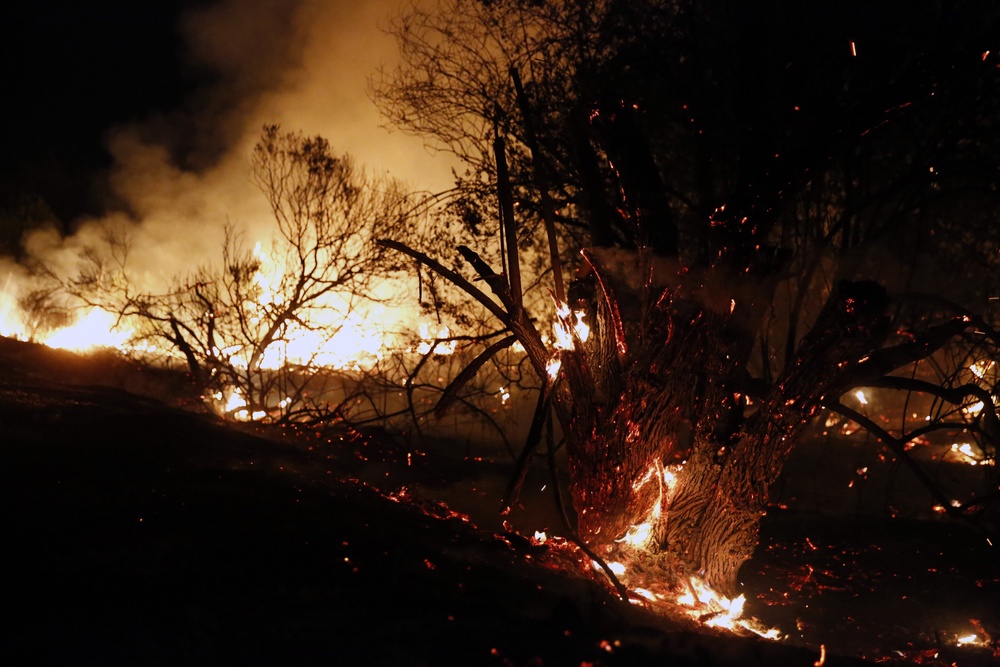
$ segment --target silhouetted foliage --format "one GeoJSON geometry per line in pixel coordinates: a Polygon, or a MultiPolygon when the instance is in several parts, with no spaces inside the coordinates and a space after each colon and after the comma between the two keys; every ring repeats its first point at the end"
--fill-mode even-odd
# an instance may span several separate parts
{"type": "Polygon", "coordinates": [[[735,1],[545,2],[452,0],[432,9],[408,6],[393,26],[403,63],[374,82],[375,98],[393,123],[455,153],[469,166],[459,183],[458,212],[477,231],[485,220],[506,220],[492,188],[513,193],[518,247],[537,243],[543,219],[554,216],[564,259],[578,268],[560,324],[570,332],[573,312],[589,324],[591,336],[554,349],[522,306],[513,263],[499,275],[470,248],[461,252],[498,301],[427,255],[392,244],[462,287],[518,338],[566,434],[572,493],[580,536],[604,554],[619,548],[622,537],[644,526],[676,572],[698,575],[725,592],[734,590],[738,568],[755,546],[757,524],[788,454],[820,411],[831,409],[869,429],[922,479],[950,513],[967,518],[983,506],[979,499],[954,503],[905,451],[913,440],[935,430],[970,429],[991,461],[997,451],[996,374],[969,371],[974,362],[995,369],[999,339],[988,299],[999,294],[1000,68],[994,35],[1000,34],[1000,8],[989,2],[749,3],[735,1]],[[838,400],[857,387],[878,387],[926,397],[951,405],[918,425],[894,416],[883,425],[838,400]],[[676,461],[687,461],[673,489],[656,480],[676,461]]]}

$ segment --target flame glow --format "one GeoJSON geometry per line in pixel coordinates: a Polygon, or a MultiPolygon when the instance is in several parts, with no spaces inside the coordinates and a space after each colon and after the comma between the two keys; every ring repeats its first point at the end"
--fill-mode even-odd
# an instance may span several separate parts
{"type": "Polygon", "coordinates": [[[977,452],[971,443],[952,443],[949,453],[950,458],[958,462],[970,465],[990,465],[992,461],[984,457],[981,452],[977,452]]]}
{"type": "Polygon", "coordinates": [[[589,340],[590,328],[584,320],[586,313],[580,309],[571,313],[568,305],[564,303],[557,303],[557,317],[553,324],[554,346],[556,350],[571,350],[575,348],[574,335],[582,342],[589,340]],[[575,318],[575,322],[570,324],[571,315],[575,318]]]}
{"type": "Polygon", "coordinates": [[[102,347],[113,348],[123,350],[134,333],[134,329],[123,329],[118,325],[114,316],[102,310],[95,308],[88,312],[74,323],[51,333],[46,337],[38,341],[50,347],[80,352],[102,347]]]}
{"type": "Polygon", "coordinates": [[[979,379],[983,379],[986,375],[993,367],[995,362],[991,360],[986,361],[979,361],[975,362],[969,366],[969,370],[979,379]]]}

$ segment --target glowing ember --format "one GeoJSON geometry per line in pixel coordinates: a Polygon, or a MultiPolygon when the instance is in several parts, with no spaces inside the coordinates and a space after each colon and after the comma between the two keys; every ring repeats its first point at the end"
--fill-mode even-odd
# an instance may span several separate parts
{"type": "Polygon", "coordinates": [[[856,397],[861,404],[862,405],[867,405],[868,401],[863,391],[859,390],[855,394],[856,397]]]}

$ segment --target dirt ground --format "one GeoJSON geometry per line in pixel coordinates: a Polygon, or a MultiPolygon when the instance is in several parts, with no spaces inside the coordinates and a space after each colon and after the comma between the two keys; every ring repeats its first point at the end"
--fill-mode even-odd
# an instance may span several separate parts
{"type": "Polygon", "coordinates": [[[537,526],[559,533],[540,480],[530,480],[510,532],[495,513],[495,489],[507,480],[509,461],[468,460],[444,447],[412,453],[384,440],[325,433],[278,434],[228,427],[211,416],[176,407],[186,402],[175,377],[150,373],[116,360],[85,358],[0,339],[0,437],[6,565],[2,598],[7,611],[0,643],[0,661],[9,665],[229,664],[254,665],[814,665],[826,647],[826,666],[890,662],[970,666],[996,664],[996,645],[958,647],[956,638],[973,632],[1000,638],[998,558],[982,537],[953,524],[841,518],[777,509],[764,520],[761,546],[742,572],[749,613],[786,634],[782,642],[737,636],[620,602],[600,579],[573,569],[556,551],[524,539],[537,526]]]}

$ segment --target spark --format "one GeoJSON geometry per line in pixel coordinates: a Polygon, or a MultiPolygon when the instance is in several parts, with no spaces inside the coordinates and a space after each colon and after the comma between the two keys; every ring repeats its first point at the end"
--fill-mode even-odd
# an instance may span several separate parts
{"type": "Polygon", "coordinates": [[[814,667],[822,667],[825,665],[826,653],[825,644],[821,644],[820,649],[820,655],[818,660],[814,662],[814,667]]]}
{"type": "Polygon", "coordinates": [[[855,394],[859,402],[863,405],[868,405],[868,401],[863,391],[859,389],[855,394]]]}

